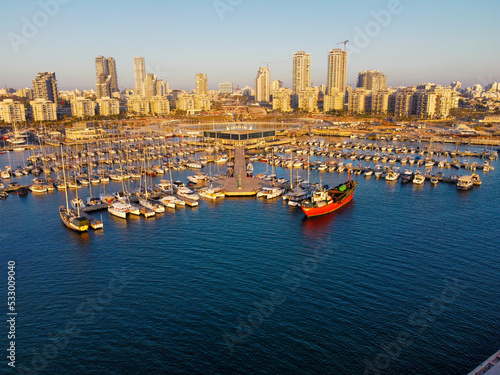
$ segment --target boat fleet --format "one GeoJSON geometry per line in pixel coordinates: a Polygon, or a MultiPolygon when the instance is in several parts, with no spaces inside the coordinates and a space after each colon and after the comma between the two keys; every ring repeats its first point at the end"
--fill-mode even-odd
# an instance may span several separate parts
{"type": "MultiPolygon", "coordinates": [[[[28,188],[34,194],[43,194],[56,190],[77,192],[83,187],[88,187],[90,194],[86,199],[72,199],[66,207],[60,208],[60,216],[65,225],[79,231],[91,227],[95,229],[101,229],[103,224],[86,213],[106,208],[111,215],[122,218],[132,215],[151,217],[182,205],[197,206],[200,198],[214,200],[225,197],[223,186],[212,186],[212,181],[227,178],[233,165],[229,154],[211,145],[204,147],[191,146],[185,142],[166,142],[164,137],[149,137],[139,141],[131,140],[96,143],[80,149],[69,147],[48,152],[48,147],[33,151],[22,163],[16,162],[24,165],[12,168],[9,155],[9,166],[0,172],[0,199],[8,197],[7,191],[15,191],[21,195],[21,188],[28,188]],[[191,169],[196,172],[187,177],[187,183],[172,180],[172,171],[191,169]],[[12,179],[30,174],[34,177],[29,187],[17,187],[12,179]],[[122,183],[122,190],[111,194],[105,192],[106,183],[111,181],[122,183]],[[138,189],[127,188],[130,180],[137,180],[140,184],[138,189]],[[100,194],[92,194],[98,184],[105,188],[100,194]],[[152,183],[154,177],[163,178],[156,184],[152,183]],[[170,178],[161,177],[168,173],[170,178]],[[85,219],[90,226],[85,227],[85,219]]],[[[288,145],[267,147],[250,155],[246,167],[247,175],[253,176],[255,163],[262,162],[271,167],[272,172],[261,173],[254,176],[268,181],[270,186],[257,191],[257,197],[270,200],[280,197],[290,206],[303,207],[307,205],[330,205],[331,190],[320,184],[313,184],[293,176],[294,170],[305,169],[309,171],[347,173],[366,177],[422,185],[428,179],[432,185],[443,181],[455,183],[460,191],[482,183],[477,173],[465,176],[452,175],[448,177],[443,174],[445,169],[489,172],[494,169],[489,162],[498,158],[498,151],[486,150],[480,153],[454,150],[435,150],[425,147],[380,145],[348,142],[327,142],[323,140],[297,140],[288,145]],[[275,166],[290,170],[290,179],[278,178],[274,172],[275,166]],[[435,174],[429,173],[435,167],[441,170],[435,174]],[[474,158],[481,158],[483,162],[470,162],[474,158]]],[[[343,186],[348,186],[349,178],[343,186]]]]}

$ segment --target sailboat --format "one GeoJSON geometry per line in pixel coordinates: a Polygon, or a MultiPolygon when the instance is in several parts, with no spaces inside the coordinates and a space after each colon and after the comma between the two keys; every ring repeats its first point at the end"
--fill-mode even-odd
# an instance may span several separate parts
{"type": "MultiPolygon", "coordinates": [[[[127,193],[126,196],[121,200],[116,201],[111,203],[108,207],[108,212],[113,215],[122,218],[126,219],[128,213],[136,215],[140,215],[140,210],[131,204],[127,193]]],[[[125,190],[124,181],[122,177],[122,186],[124,192],[125,190]]],[[[121,162],[120,164],[120,170],[121,168],[121,162]]]]}
{"type": "MultiPolygon", "coordinates": [[[[78,205],[76,211],[69,208],[68,200],[68,196],[67,189],[65,189],[66,207],[62,205],[59,207],[59,211],[61,219],[66,226],[71,229],[79,232],[83,232],[88,231],[89,225],[89,220],[85,217],[80,215],[79,207],[78,205]]],[[[63,164],[63,168],[64,184],[66,184],[66,177],[64,167],[64,161],[63,164]]],[[[61,147],[61,155],[63,155],[62,152],[62,144],[61,147]]]]}
{"type": "MultiPolygon", "coordinates": [[[[154,216],[156,212],[157,213],[161,213],[165,212],[165,206],[153,202],[148,198],[147,179],[147,173],[144,174],[145,191],[144,195],[140,194],[139,197],[139,203],[144,209],[142,213],[146,217],[154,216]]],[[[144,163],[145,170],[146,173],[147,166],[146,167],[146,160],[144,163]]]]}

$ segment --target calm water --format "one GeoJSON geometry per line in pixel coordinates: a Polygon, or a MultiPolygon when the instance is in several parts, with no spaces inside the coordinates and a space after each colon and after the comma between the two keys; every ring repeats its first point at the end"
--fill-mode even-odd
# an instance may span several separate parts
{"type": "MultiPolygon", "coordinates": [[[[148,219],[133,217],[125,221],[102,212],[104,231],[76,234],[62,225],[56,208],[64,202],[64,194],[58,191],[44,195],[12,196],[0,203],[0,264],[4,271],[1,286],[6,291],[7,261],[15,260],[17,276],[17,367],[36,368],[42,374],[211,373],[364,374],[465,374],[500,348],[500,281],[498,208],[500,201],[500,162],[491,162],[497,170],[480,175],[484,185],[461,193],[448,184],[416,186],[354,176],[359,183],[352,203],[335,214],[306,220],[300,210],[289,208],[282,200],[230,199],[214,202],[202,201],[198,208],[183,208],[148,219]]],[[[345,174],[321,173],[322,181],[332,186],[346,180],[345,174]]],[[[174,172],[174,179],[184,179],[191,171],[174,172]]],[[[255,173],[266,171],[266,164],[255,163],[255,173]]],[[[105,191],[117,191],[121,186],[109,183],[105,191]]],[[[278,177],[288,177],[290,172],[277,168],[278,177]]],[[[8,165],[7,155],[0,155],[0,166],[8,165]]],[[[320,181],[318,172],[311,172],[311,180],[320,181]]],[[[21,160],[21,153],[11,153],[11,158],[21,160]]],[[[23,177],[17,181],[28,183],[32,177],[23,177]]],[[[6,329],[1,342],[7,348],[6,329]]],[[[5,358],[0,369],[8,369],[5,358]]],[[[86,197],[85,187],[78,194],[86,197]]]]}

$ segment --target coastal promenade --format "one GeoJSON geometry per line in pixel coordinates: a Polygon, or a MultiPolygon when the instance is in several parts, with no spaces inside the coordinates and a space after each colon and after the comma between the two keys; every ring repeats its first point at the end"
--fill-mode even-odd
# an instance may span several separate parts
{"type": "Polygon", "coordinates": [[[261,188],[270,186],[268,183],[260,179],[247,177],[244,147],[239,146],[235,148],[234,169],[234,176],[226,179],[214,181],[212,184],[216,187],[223,187],[225,191],[225,195],[229,197],[236,197],[255,196],[261,188]]]}

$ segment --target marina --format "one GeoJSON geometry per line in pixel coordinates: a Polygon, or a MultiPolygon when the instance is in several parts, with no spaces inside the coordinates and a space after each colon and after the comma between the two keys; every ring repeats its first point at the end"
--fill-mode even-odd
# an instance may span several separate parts
{"type": "MultiPolygon", "coordinates": [[[[49,287],[37,267],[48,267],[56,258],[66,266],[50,271],[55,280],[68,280],[70,289],[58,284],[52,291],[58,302],[57,308],[75,310],[81,302],[100,291],[100,285],[109,283],[109,275],[126,263],[132,270],[129,275],[142,281],[127,287],[106,310],[117,317],[106,323],[100,321],[92,332],[98,342],[84,332],[82,339],[92,342],[100,350],[112,350],[114,344],[106,336],[118,337],[131,319],[140,318],[131,309],[122,319],[117,312],[124,306],[155,303],[156,318],[142,317],[149,324],[159,326],[151,338],[174,353],[160,358],[174,363],[190,361],[192,350],[203,354],[194,362],[210,363],[221,372],[230,372],[245,363],[279,372],[285,362],[303,368],[294,358],[298,349],[285,336],[300,337],[311,347],[322,344],[329,354],[314,350],[315,361],[304,359],[308,369],[320,371],[326,364],[337,374],[350,365],[353,373],[363,373],[366,363],[373,363],[383,349],[370,342],[380,329],[387,333],[380,339],[389,345],[404,327],[414,336],[411,362],[404,355],[391,362],[391,373],[405,373],[406,368],[417,368],[420,374],[430,369],[443,373],[467,373],[491,353],[496,344],[489,322],[495,320],[498,275],[495,246],[480,233],[495,233],[495,202],[480,212],[476,208],[484,201],[499,202],[496,153],[480,148],[433,151],[430,144],[360,141],[347,139],[311,138],[276,146],[266,146],[256,149],[218,149],[213,145],[193,149],[180,139],[112,143],[106,147],[63,148],[65,163],[77,187],[19,196],[14,192],[0,204],[0,209],[12,218],[7,226],[33,231],[33,255],[39,261],[29,270],[32,281],[22,279],[23,284],[34,289],[49,287]],[[330,214],[307,218],[293,196],[296,187],[319,189],[321,185],[342,186],[348,178],[358,183],[352,201],[330,214]],[[121,196],[126,191],[132,205],[139,205],[139,194],[147,188],[149,199],[165,203],[165,211],[151,216],[128,214],[126,221],[107,212],[110,202],[87,205],[87,197],[121,196]],[[454,298],[421,337],[408,321],[413,314],[439,297],[449,278],[456,278],[458,284],[468,286],[453,293],[454,298]],[[241,316],[245,323],[255,307],[268,300],[272,290],[279,290],[285,301],[274,306],[275,311],[242,342],[236,339],[241,316]],[[57,214],[57,207],[64,204],[66,190],[71,201],[78,194],[86,204],[81,214],[89,223],[89,230],[79,233],[66,229],[57,214]],[[240,174],[248,179],[250,198],[214,199],[202,196],[203,189],[221,187],[238,192],[240,174]],[[470,176],[476,172],[483,183],[466,191],[457,191],[455,176],[470,176]],[[199,194],[199,199],[167,206],[182,185],[199,194]],[[277,362],[266,354],[269,347],[268,334],[289,353],[277,362]],[[163,342],[162,337],[180,332],[191,345],[180,347],[163,342]],[[254,183],[284,191],[281,196],[254,198],[261,190],[254,183]],[[215,337],[209,348],[195,340],[198,334],[215,337]],[[50,245],[54,237],[69,242],[55,249],[50,245]],[[294,269],[309,277],[287,279],[294,269]],[[123,178],[106,182],[104,171],[123,178]],[[202,169],[186,167],[192,161],[204,163],[202,169]],[[101,222],[102,229],[91,230],[92,219],[101,222]],[[389,172],[400,173],[394,182],[385,178],[389,172]],[[293,328],[285,334],[279,333],[283,323],[293,328]],[[421,185],[412,182],[416,174],[425,178],[421,185]],[[74,269],[85,268],[84,275],[73,277],[74,269]],[[466,328],[468,320],[476,321],[474,332],[466,328]],[[259,361],[248,354],[246,347],[259,354],[259,361]],[[351,322],[349,335],[344,332],[346,318],[351,322]],[[404,183],[405,168],[411,173],[409,183],[404,183]],[[450,167],[438,168],[439,161],[449,161],[450,167]],[[304,312],[296,313],[297,305],[313,320],[304,320],[304,312]],[[225,162],[214,163],[223,154],[229,155],[225,162]],[[90,183],[93,173],[100,178],[98,183],[90,183]],[[362,361],[352,364],[352,355],[359,356],[362,361]],[[200,328],[185,332],[185,324],[200,328]],[[90,184],[77,184],[82,175],[90,184]],[[324,344],[324,336],[338,339],[324,344]],[[407,153],[394,149],[406,147],[407,153]],[[253,297],[242,302],[247,293],[253,297]],[[180,280],[194,280],[187,285],[180,280]],[[37,222],[43,216],[44,226],[37,222]],[[473,308],[479,302],[483,309],[473,308]],[[424,167],[432,159],[432,167],[424,167]]],[[[55,182],[62,173],[61,152],[52,147],[38,148],[36,159],[26,151],[10,154],[11,172],[31,164],[41,168],[36,178],[46,182],[45,170],[55,182]]],[[[2,238],[21,264],[30,257],[6,233],[2,238]]],[[[23,188],[32,185],[33,173],[12,176],[2,180],[5,186],[16,180],[23,188]]],[[[63,357],[80,357],[78,341],[69,346],[63,357]]],[[[0,155],[2,172],[9,166],[9,154],[0,155]]],[[[28,294],[26,303],[39,303],[35,294],[28,294]]],[[[44,318],[37,312],[28,319],[34,323],[44,318]]],[[[35,340],[27,347],[34,351],[43,341],[35,340]]],[[[141,338],[141,331],[132,325],[131,332],[141,338]]],[[[109,369],[109,360],[101,364],[109,369]]]]}

